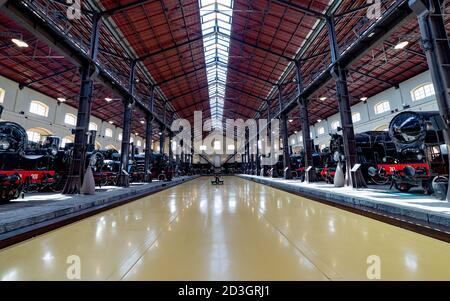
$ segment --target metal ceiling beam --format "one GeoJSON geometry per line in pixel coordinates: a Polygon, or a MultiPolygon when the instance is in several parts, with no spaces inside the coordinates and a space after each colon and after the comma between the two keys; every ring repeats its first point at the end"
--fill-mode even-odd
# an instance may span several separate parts
{"type": "Polygon", "coordinates": [[[284,55],[277,53],[269,49],[262,47],[259,46],[245,41],[232,36],[224,35],[226,36],[230,38],[230,39],[239,43],[262,51],[273,55],[284,59],[290,62],[294,60],[293,59],[284,55]]]}
{"type": "Polygon", "coordinates": [[[276,83],[270,81],[262,78],[258,76],[253,75],[238,69],[233,67],[230,65],[227,66],[228,69],[243,75],[248,76],[254,79],[262,81],[272,86],[276,85],[276,83]]]}
{"type": "Polygon", "coordinates": [[[395,84],[389,81],[383,80],[375,76],[369,75],[371,74],[364,73],[354,69],[349,69],[350,72],[356,73],[363,76],[377,81],[383,83],[392,87],[398,88],[400,86],[397,84],[395,84]]]}
{"type": "Polygon", "coordinates": [[[237,105],[249,110],[253,111],[257,113],[261,112],[253,107],[250,107],[244,104],[237,102],[231,101],[230,99],[226,99],[226,101],[232,104],[237,105]]]}
{"type": "Polygon", "coordinates": [[[238,92],[249,96],[259,100],[263,102],[267,102],[265,101],[267,100],[261,97],[248,92],[242,90],[229,85],[226,85],[222,82],[219,83],[223,85],[224,85],[228,88],[234,90],[238,92]]]}
{"type": "Polygon", "coordinates": [[[175,96],[170,99],[169,102],[173,103],[173,101],[177,99],[187,95],[192,94],[201,90],[209,87],[209,85],[206,85],[202,86],[193,90],[188,91],[181,94],[175,96]]]}
{"type": "Polygon", "coordinates": [[[70,71],[72,71],[78,69],[77,67],[72,67],[55,73],[47,76],[42,77],[38,79],[22,83],[19,83],[19,88],[22,89],[38,82],[42,81],[61,75],[70,71]]]}
{"type": "MultiPolygon", "coordinates": [[[[139,61],[143,61],[149,58],[163,53],[169,51],[173,50],[180,47],[185,46],[198,41],[203,40],[204,37],[201,34],[199,37],[189,40],[186,41],[182,43],[173,45],[173,46],[167,48],[163,48],[159,50],[149,53],[139,57],[138,59],[139,61]]],[[[210,35],[206,35],[205,37],[209,36],[210,35]]]]}
{"type": "Polygon", "coordinates": [[[161,86],[170,82],[178,79],[189,75],[197,72],[201,70],[206,69],[206,67],[204,66],[199,67],[201,68],[196,68],[190,71],[186,72],[182,74],[177,75],[171,78],[165,80],[158,83],[157,82],[157,86],[161,87],[161,86]]]}
{"type": "Polygon", "coordinates": [[[304,6],[294,3],[290,2],[292,1],[278,0],[272,0],[272,2],[277,3],[279,4],[290,8],[306,14],[309,15],[311,15],[318,18],[325,18],[325,15],[322,13],[304,6]]]}

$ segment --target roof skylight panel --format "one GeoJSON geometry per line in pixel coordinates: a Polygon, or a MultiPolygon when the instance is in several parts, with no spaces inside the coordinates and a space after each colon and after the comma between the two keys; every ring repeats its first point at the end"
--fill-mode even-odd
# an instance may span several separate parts
{"type": "Polygon", "coordinates": [[[223,111],[225,92],[225,85],[227,77],[227,69],[229,54],[229,50],[232,19],[233,5],[233,0],[199,0],[200,7],[201,25],[202,30],[207,79],[209,87],[208,91],[210,100],[211,117],[214,117],[213,124],[221,125],[221,121],[217,118],[223,118],[223,111]]]}

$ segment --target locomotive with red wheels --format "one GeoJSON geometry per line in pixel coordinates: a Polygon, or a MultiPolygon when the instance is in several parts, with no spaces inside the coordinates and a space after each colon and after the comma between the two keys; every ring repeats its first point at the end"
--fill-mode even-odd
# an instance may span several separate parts
{"type": "Polygon", "coordinates": [[[28,141],[26,130],[17,123],[4,121],[0,123],[0,202],[6,202],[23,196],[25,192],[38,191],[54,191],[62,188],[62,182],[59,175],[55,170],[64,170],[64,152],[59,150],[60,138],[53,136],[45,137],[43,142],[37,143],[28,141]]]}
{"type": "Polygon", "coordinates": [[[379,164],[369,170],[371,175],[383,178],[398,190],[405,193],[414,187],[419,187],[429,194],[433,193],[440,198],[445,198],[448,187],[448,176],[449,172],[448,165],[448,149],[444,137],[444,124],[439,112],[415,112],[407,111],[396,115],[392,120],[389,127],[389,135],[396,149],[396,156],[388,156],[379,164]]]}

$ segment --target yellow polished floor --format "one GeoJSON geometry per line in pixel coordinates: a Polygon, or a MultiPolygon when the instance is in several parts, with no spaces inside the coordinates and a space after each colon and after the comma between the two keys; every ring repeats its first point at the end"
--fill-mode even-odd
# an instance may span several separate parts
{"type": "Polygon", "coordinates": [[[201,178],[94,216],[0,251],[0,280],[67,280],[67,270],[73,267],[73,262],[66,263],[69,256],[79,256],[81,280],[325,280],[367,280],[367,270],[373,266],[367,263],[368,256],[378,256],[381,280],[450,280],[450,244],[296,196],[242,179],[225,177],[225,186],[210,186],[210,178],[201,178]]]}

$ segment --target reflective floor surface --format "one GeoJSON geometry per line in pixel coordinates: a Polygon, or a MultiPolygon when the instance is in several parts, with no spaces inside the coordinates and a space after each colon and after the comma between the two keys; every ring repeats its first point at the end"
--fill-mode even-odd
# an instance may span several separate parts
{"type": "Polygon", "coordinates": [[[235,177],[225,177],[225,186],[211,186],[209,178],[200,178],[99,214],[13,246],[0,251],[0,280],[68,280],[79,277],[83,280],[366,280],[376,277],[385,280],[450,280],[450,244],[300,197],[235,177]]]}

